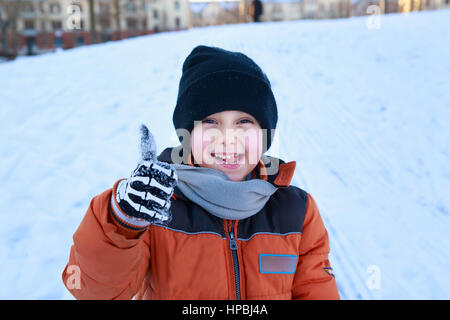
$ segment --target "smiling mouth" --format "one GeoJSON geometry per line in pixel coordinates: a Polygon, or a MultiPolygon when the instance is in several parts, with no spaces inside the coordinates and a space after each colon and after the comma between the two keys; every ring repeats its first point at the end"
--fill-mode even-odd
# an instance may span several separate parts
{"type": "Polygon", "coordinates": [[[243,158],[243,154],[239,153],[217,153],[212,153],[211,156],[217,160],[219,164],[231,164],[229,165],[235,164],[239,164],[241,159],[243,158]]]}

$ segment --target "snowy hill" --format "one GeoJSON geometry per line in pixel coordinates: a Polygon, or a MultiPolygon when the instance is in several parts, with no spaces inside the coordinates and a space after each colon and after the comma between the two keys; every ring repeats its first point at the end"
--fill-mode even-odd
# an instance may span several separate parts
{"type": "Polygon", "coordinates": [[[270,153],[288,161],[298,161],[294,183],[315,197],[330,235],[331,258],[342,299],[450,299],[450,278],[448,270],[450,259],[450,126],[450,10],[382,16],[379,30],[366,27],[367,17],[326,21],[300,21],[220,26],[147,36],[38,56],[21,58],[13,62],[0,64],[0,209],[3,219],[0,229],[0,299],[72,299],[62,284],[61,274],[67,262],[73,234],[81,220],[92,197],[111,187],[116,180],[129,175],[138,160],[139,124],[146,123],[154,134],[160,150],[177,144],[171,120],[176,98],[182,63],[193,47],[199,44],[213,45],[245,53],[255,60],[270,77],[279,108],[279,130],[270,153]]]}

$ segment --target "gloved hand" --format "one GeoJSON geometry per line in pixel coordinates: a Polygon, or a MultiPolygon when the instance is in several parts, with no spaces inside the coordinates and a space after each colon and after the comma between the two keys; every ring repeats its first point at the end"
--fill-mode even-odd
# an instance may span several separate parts
{"type": "Polygon", "coordinates": [[[141,129],[141,147],[142,159],[136,168],[128,179],[121,180],[118,185],[116,195],[116,200],[120,208],[128,217],[123,217],[131,224],[138,221],[140,222],[139,226],[152,223],[161,223],[168,224],[171,218],[171,214],[169,210],[171,204],[170,199],[173,195],[174,189],[177,183],[177,175],[175,170],[170,164],[158,161],[156,153],[156,144],[153,136],[146,126],[142,124],[141,129]]]}

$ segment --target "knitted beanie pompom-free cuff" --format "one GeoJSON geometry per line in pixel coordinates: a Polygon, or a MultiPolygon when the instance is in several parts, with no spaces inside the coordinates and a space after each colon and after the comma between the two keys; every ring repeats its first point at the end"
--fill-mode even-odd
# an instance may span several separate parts
{"type": "Polygon", "coordinates": [[[272,91],[270,82],[266,75],[256,63],[243,53],[230,51],[220,48],[201,45],[194,48],[184,62],[182,76],[180,80],[177,101],[172,118],[175,129],[185,129],[191,132],[194,126],[194,121],[199,121],[212,114],[229,110],[235,110],[249,113],[258,121],[262,129],[267,129],[267,150],[269,149],[273,138],[271,130],[276,128],[278,117],[276,101],[272,91]]]}

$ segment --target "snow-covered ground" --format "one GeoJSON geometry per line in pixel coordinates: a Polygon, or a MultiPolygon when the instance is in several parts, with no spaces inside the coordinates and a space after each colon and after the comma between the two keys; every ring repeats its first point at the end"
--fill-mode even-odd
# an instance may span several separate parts
{"type": "Polygon", "coordinates": [[[279,130],[270,153],[287,161],[297,160],[295,184],[311,193],[317,201],[330,236],[331,258],[342,299],[449,299],[450,225],[450,10],[440,11],[380,16],[380,29],[367,28],[367,17],[324,21],[300,21],[220,26],[170,33],[163,33],[38,56],[20,58],[13,62],[0,64],[0,211],[4,220],[0,227],[0,299],[72,299],[63,284],[60,276],[67,262],[73,234],[80,222],[92,197],[111,187],[116,180],[129,175],[138,160],[139,124],[146,123],[154,134],[160,150],[177,144],[171,120],[183,61],[197,44],[213,45],[247,54],[259,64],[271,80],[279,108],[279,130]]]}

